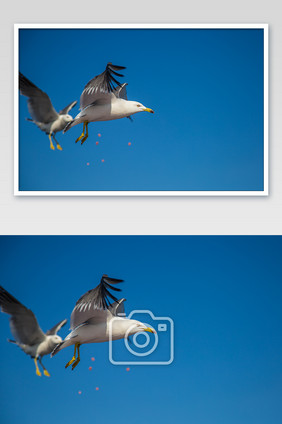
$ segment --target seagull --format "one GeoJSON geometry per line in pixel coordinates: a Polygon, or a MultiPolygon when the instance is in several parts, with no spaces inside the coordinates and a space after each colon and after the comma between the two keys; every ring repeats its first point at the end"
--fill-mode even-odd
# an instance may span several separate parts
{"type": "Polygon", "coordinates": [[[144,332],[157,333],[154,329],[147,326],[139,321],[126,318],[124,312],[124,298],[119,300],[108,290],[122,291],[118,288],[112,286],[123,282],[123,280],[111,278],[104,274],[101,279],[100,284],[95,288],[86,292],[76,303],[71,315],[71,331],[64,340],[56,346],[54,350],[51,354],[51,358],[62,349],[74,344],[74,354],[71,360],[66,364],[65,368],[72,366],[72,370],[77,366],[80,361],[80,353],[79,349],[81,344],[90,343],[97,343],[126,338],[139,332],[144,332]],[[111,304],[109,299],[111,299],[115,302],[111,304]]]}
{"type": "Polygon", "coordinates": [[[67,106],[58,113],[55,110],[48,95],[40,89],[24,76],[23,74],[19,73],[19,88],[21,94],[28,97],[28,109],[32,119],[26,119],[34,123],[49,136],[51,150],[56,150],[52,141],[52,137],[56,144],[58,150],[62,150],[62,148],[55,137],[55,133],[63,130],[67,123],[73,120],[72,116],[67,113],[78,103],[74,101],[67,106]]]}
{"type": "Polygon", "coordinates": [[[22,304],[1,286],[0,287],[0,305],[1,311],[10,315],[10,328],[15,340],[8,340],[9,342],[17,344],[25,353],[31,356],[34,360],[37,375],[41,377],[41,373],[38,367],[37,360],[38,360],[42,367],[45,376],[50,377],[49,373],[44,366],[42,362],[42,357],[52,352],[56,345],[62,341],[61,337],[56,334],[67,321],[65,318],[45,333],[41,329],[33,312],[22,304]]]}
{"type": "Polygon", "coordinates": [[[81,145],[88,137],[88,122],[105,121],[119,119],[126,117],[131,119],[131,115],[144,111],[154,113],[152,109],[146,107],[139,102],[127,100],[127,96],[126,89],[127,83],[121,84],[118,82],[114,76],[123,77],[123,75],[117,72],[115,72],[126,68],[122,66],[113,65],[110,61],[106,67],[105,71],[88,82],[83,91],[80,98],[80,113],[70,122],[66,126],[63,132],[64,133],[74,126],[83,123],[83,129],[82,133],[75,142],[81,141],[81,145]]]}

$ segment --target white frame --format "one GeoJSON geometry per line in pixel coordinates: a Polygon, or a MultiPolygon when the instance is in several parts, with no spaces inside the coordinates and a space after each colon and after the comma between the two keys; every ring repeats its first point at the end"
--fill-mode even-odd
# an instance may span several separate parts
{"type": "Polygon", "coordinates": [[[268,49],[268,24],[15,24],[14,27],[14,195],[17,196],[267,196],[269,193],[269,170],[268,163],[269,159],[268,120],[268,71],[269,56],[268,49]],[[264,29],[264,189],[260,191],[19,191],[19,145],[18,132],[19,128],[18,115],[19,104],[18,99],[18,94],[19,44],[18,40],[19,34],[19,29],[65,29],[157,29],[243,29],[264,29]]]}

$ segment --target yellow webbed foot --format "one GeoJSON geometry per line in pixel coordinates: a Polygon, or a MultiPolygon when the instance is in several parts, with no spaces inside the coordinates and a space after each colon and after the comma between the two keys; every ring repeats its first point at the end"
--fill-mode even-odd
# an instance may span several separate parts
{"type": "Polygon", "coordinates": [[[61,151],[63,150],[61,146],[58,144],[57,145],[57,149],[61,151]]]}
{"type": "Polygon", "coordinates": [[[73,361],[74,363],[76,359],[74,355],[73,357],[65,366],[65,368],[69,367],[72,363],[73,365],[73,361]]]}
{"type": "Polygon", "coordinates": [[[41,371],[40,373],[39,369],[36,369],[36,372],[37,376],[41,376],[41,371]]]}
{"type": "Polygon", "coordinates": [[[84,138],[84,133],[83,133],[76,139],[75,143],[76,143],[84,138]]]}
{"type": "Polygon", "coordinates": [[[50,148],[53,150],[55,150],[55,148],[52,142],[50,144],[50,148]]]}
{"type": "Polygon", "coordinates": [[[85,142],[88,137],[88,135],[86,135],[82,138],[81,143],[81,145],[85,142]]]}
{"type": "Polygon", "coordinates": [[[44,371],[44,375],[48,377],[50,377],[50,373],[45,369],[44,371]]]}
{"type": "Polygon", "coordinates": [[[72,366],[72,370],[74,370],[74,369],[78,364],[80,362],[80,358],[77,358],[75,362],[74,362],[72,366]]]}

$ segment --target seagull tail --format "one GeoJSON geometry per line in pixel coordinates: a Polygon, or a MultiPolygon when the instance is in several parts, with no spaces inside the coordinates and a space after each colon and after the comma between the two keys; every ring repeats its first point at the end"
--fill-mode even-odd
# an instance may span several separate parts
{"type": "Polygon", "coordinates": [[[56,354],[61,350],[64,348],[69,346],[75,343],[72,339],[76,337],[77,336],[71,337],[67,336],[67,338],[55,346],[54,350],[52,351],[51,356],[52,357],[56,354]]]}
{"type": "Polygon", "coordinates": [[[56,354],[62,349],[64,344],[65,344],[65,341],[63,341],[58,344],[56,346],[52,352],[51,353],[51,357],[52,357],[56,354]]]}
{"type": "Polygon", "coordinates": [[[68,123],[63,130],[63,134],[64,133],[74,126],[78,124],[80,122],[76,122],[79,120],[76,119],[74,119],[68,123]]]}

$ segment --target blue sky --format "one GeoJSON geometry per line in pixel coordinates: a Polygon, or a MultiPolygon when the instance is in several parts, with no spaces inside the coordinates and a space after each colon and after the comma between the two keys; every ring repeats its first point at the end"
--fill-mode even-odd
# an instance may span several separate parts
{"type": "MultiPolygon", "coordinates": [[[[108,359],[108,344],[84,345],[81,349],[81,362],[74,372],[63,367],[73,354],[72,348],[65,349],[52,359],[45,357],[44,362],[52,378],[36,377],[32,360],[6,339],[11,336],[6,315],[0,314],[0,331],[1,413],[3,424],[19,422],[23,424],[38,421],[39,413],[41,424],[53,422],[114,422],[118,424],[133,422],[137,424],[160,422],[164,424],[183,421],[200,424],[260,424],[281,422],[282,416],[281,398],[282,378],[281,302],[282,298],[281,277],[282,237],[215,237],[97,236],[5,237],[0,237],[0,280],[2,285],[35,313],[44,331],[63,318],[68,318],[78,297],[98,283],[102,274],[124,279],[122,296],[127,297],[126,312],[136,309],[149,309],[157,316],[169,316],[175,322],[175,361],[169,366],[130,366],[130,371],[126,372],[126,366],[113,366],[108,359]]],[[[68,323],[60,333],[64,337],[68,332],[68,323]]]]}
{"type": "MultiPolygon", "coordinates": [[[[138,101],[155,110],[155,114],[142,113],[135,115],[133,124],[127,119],[105,122],[89,124],[89,139],[82,145],[73,143],[82,131],[82,125],[73,128],[65,134],[58,133],[57,137],[63,148],[62,152],[49,150],[49,138],[33,124],[25,120],[28,115],[26,98],[20,95],[19,134],[19,190],[196,190],[263,190],[263,29],[181,30],[59,30],[21,29],[20,33],[19,64],[20,71],[35,84],[49,95],[57,112],[73,100],[78,100],[85,85],[90,79],[103,71],[108,62],[127,67],[121,82],[128,82],[128,99],[138,101]]],[[[78,112],[78,104],[72,111],[74,117],[78,112]]]]}

